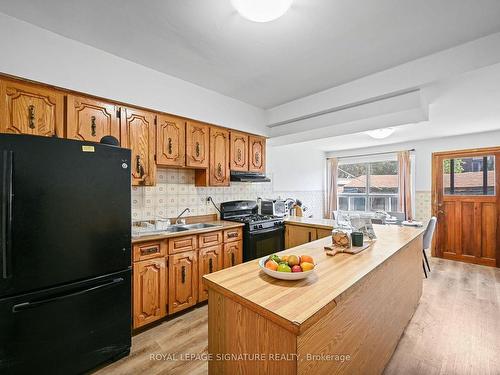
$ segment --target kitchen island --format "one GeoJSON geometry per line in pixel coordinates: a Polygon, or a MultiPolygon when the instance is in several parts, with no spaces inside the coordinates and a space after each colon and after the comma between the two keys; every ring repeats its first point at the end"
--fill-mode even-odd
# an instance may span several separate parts
{"type": "Polygon", "coordinates": [[[375,230],[378,238],[371,247],[356,255],[342,254],[331,257],[324,254],[324,246],[331,243],[329,236],[279,253],[314,256],[317,271],[306,280],[292,281],[276,280],[259,270],[258,259],[203,277],[209,291],[209,374],[317,374],[352,373],[377,374],[383,371],[418,304],[422,291],[422,228],[376,225],[375,230]]]}

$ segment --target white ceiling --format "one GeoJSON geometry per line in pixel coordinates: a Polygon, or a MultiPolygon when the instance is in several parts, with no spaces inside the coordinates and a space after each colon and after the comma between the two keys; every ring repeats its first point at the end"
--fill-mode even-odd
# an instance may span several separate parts
{"type": "Polygon", "coordinates": [[[0,0],[0,11],[52,31],[154,69],[197,84],[262,108],[269,108],[400,64],[492,33],[500,31],[500,0],[295,0],[289,12],[276,21],[264,24],[247,21],[236,13],[228,0],[151,0],[145,1],[123,0],[15,0],[0,0]]]}

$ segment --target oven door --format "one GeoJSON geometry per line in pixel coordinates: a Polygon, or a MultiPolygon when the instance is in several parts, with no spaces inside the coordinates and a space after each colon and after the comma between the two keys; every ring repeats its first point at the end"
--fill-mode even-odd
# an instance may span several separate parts
{"type": "Polygon", "coordinates": [[[243,261],[247,261],[259,258],[284,250],[284,225],[279,227],[275,227],[252,232],[246,232],[244,238],[243,261]]]}

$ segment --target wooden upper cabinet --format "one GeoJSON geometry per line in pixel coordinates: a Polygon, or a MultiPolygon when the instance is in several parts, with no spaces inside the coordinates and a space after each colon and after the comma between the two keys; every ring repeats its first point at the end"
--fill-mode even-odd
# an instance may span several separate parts
{"type": "Polygon", "coordinates": [[[150,323],[159,319],[166,315],[166,281],[167,277],[166,258],[158,258],[134,263],[133,268],[134,279],[133,288],[133,327],[137,328],[150,323]]]}
{"type": "Polygon", "coordinates": [[[114,137],[119,141],[120,139],[120,129],[119,120],[117,114],[117,107],[111,103],[81,96],[67,95],[67,138],[88,141],[99,142],[102,137],[110,135],[114,137]]]}
{"type": "Polygon", "coordinates": [[[166,166],[185,166],[186,160],[186,129],[185,120],[174,116],[162,115],[157,115],[157,133],[156,138],[157,144],[156,149],[157,153],[157,157],[156,161],[157,165],[166,166]]]}
{"type": "Polygon", "coordinates": [[[249,151],[250,155],[249,166],[249,171],[254,172],[258,172],[265,173],[265,164],[266,158],[265,160],[266,148],[266,140],[264,137],[254,136],[250,135],[249,138],[249,151]]]}
{"type": "Polygon", "coordinates": [[[207,125],[192,121],[188,121],[186,124],[186,166],[198,168],[209,168],[209,163],[209,126],[207,125]]]}
{"type": "Polygon", "coordinates": [[[230,181],[229,158],[229,150],[230,146],[229,137],[229,131],[221,128],[211,127],[210,130],[210,155],[209,178],[209,182],[210,186],[229,186],[230,181]]]}
{"type": "Polygon", "coordinates": [[[0,80],[0,132],[4,133],[23,134],[64,137],[64,96],[62,92],[41,85],[37,85],[8,80],[0,80]]]}
{"type": "Polygon", "coordinates": [[[249,142],[249,136],[246,134],[234,131],[231,131],[230,134],[231,139],[230,142],[230,169],[236,171],[249,171],[249,163],[248,159],[249,155],[249,150],[248,146],[249,142]]]}
{"type": "Polygon", "coordinates": [[[131,148],[131,163],[132,185],[154,185],[156,173],[155,154],[155,140],[156,136],[155,127],[155,115],[150,112],[142,110],[122,107],[120,115],[121,125],[121,143],[122,147],[131,148]]]}
{"type": "Polygon", "coordinates": [[[168,306],[169,314],[172,314],[197,304],[198,280],[197,251],[193,250],[169,256],[169,277],[168,292],[169,296],[168,301],[168,306]]]}

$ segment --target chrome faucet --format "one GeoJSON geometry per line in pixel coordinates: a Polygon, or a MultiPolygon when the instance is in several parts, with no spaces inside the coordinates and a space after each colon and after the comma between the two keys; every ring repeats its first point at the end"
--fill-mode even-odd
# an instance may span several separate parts
{"type": "Polygon", "coordinates": [[[181,224],[180,219],[181,216],[186,212],[190,213],[191,212],[189,208],[186,208],[176,217],[175,222],[177,224],[181,224]]]}

